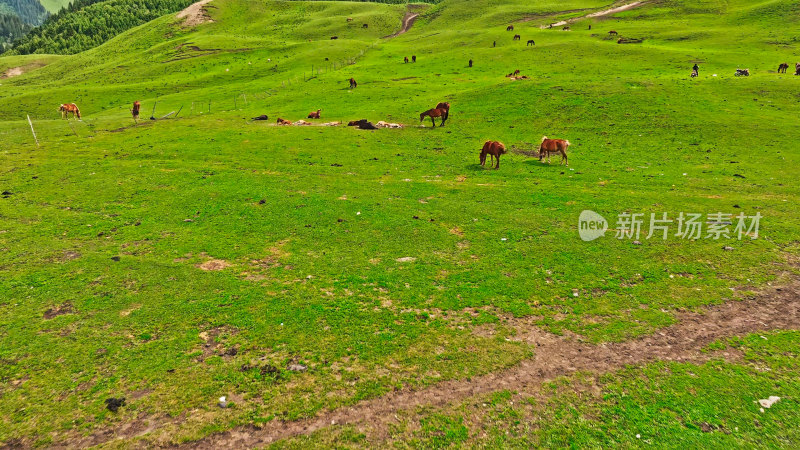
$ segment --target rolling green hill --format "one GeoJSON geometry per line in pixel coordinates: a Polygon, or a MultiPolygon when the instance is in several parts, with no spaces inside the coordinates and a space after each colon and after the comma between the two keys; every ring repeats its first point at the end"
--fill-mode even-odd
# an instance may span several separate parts
{"type": "MultiPolygon", "coordinates": [[[[310,1],[212,0],[190,26],[171,13],[152,20],[100,41],[78,41],[78,54],[1,56],[0,102],[0,442],[11,446],[131,447],[194,444],[209,448],[454,447],[791,446],[799,437],[797,307],[798,150],[796,140],[800,77],[775,73],[779,63],[800,61],[794,0],[659,0],[613,14],[587,17],[609,7],[604,0],[447,0],[434,4],[310,1]],[[667,240],[658,235],[617,239],[625,214],[666,215],[674,221],[667,240]],[[364,119],[402,123],[404,128],[369,131],[342,126],[275,126],[278,117],[297,122],[319,108],[324,122],[364,119]],[[535,153],[543,135],[570,140],[569,167],[539,162],[535,153]],[[602,214],[610,223],[605,238],[583,243],[578,234],[578,218],[585,209],[602,214]],[[508,149],[496,171],[477,164],[485,140],[501,140],[508,149]],[[700,213],[704,234],[694,240],[676,237],[679,213],[700,213]],[[444,100],[453,105],[446,126],[421,126],[418,115],[444,100]],[[758,239],[733,234],[737,214],[763,216],[758,239]],[[61,120],[58,105],[78,103],[84,120],[61,120]],[[729,223],[731,236],[714,239],[704,232],[729,223]],[[756,401],[773,395],[783,399],[762,413],[756,401]],[[142,118],[135,124],[128,110],[135,99],[142,103],[142,118]],[[397,35],[406,14],[419,14],[408,31],[397,35]],[[126,403],[113,413],[105,401],[122,396],[126,403]],[[734,77],[735,68],[750,68],[750,77],[734,77]],[[512,80],[505,75],[518,70],[529,79],[512,80]],[[700,77],[688,76],[697,62],[700,77]]],[[[96,21],[86,21],[85,35],[100,36],[96,21]]]]}

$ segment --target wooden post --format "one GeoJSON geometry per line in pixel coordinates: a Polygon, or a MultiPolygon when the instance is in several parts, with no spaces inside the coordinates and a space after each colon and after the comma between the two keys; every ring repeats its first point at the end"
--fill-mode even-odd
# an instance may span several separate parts
{"type": "Polygon", "coordinates": [[[32,122],[29,116],[30,115],[26,115],[34,138],[36,143],[37,147],[40,147],[40,145],[36,136],[32,122]]]}

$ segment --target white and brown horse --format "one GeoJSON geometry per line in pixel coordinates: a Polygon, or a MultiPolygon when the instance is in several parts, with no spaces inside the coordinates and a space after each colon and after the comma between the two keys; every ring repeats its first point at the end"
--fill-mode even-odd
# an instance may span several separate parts
{"type": "Polygon", "coordinates": [[[78,118],[76,119],[81,119],[81,115],[78,107],[74,102],[69,104],[60,104],[59,110],[61,113],[62,119],[67,119],[70,112],[73,116],[78,118]]]}

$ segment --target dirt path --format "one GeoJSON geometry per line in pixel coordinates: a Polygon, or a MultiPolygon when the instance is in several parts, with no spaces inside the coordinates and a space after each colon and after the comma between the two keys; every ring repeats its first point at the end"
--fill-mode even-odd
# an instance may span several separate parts
{"type": "Polygon", "coordinates": [[[608,9],[596,12],[583,16],[565,20],[555,23],[540,26],[540,28],[544,29],[552,27],[560,27],[583,19],[601,17],[622,12],[642,6],[647,2],[643,1],[636,1],[631,3],[608,9]]]}
{"type": "Polygon", "coordinates": [[[556,336],[524,323],[516,324],[520,331],[517,338],[536,346],[534,358],[523,361],[513,368],[464,381],[447,381],[418,391],[401,390],[348,407],[322,413],[313,419],[289,422],[273,421],[260,428],[242,427],[180,446],[205,449],[228,448],[251,448],[298,435],[308,434],[328,426],[347,424],[361,425],[374,437],[384,437],[399,411],[412,410],[418,406],[440,407],[459,402],[474,396],[502,390],[534,390],[543,383],[577,371],[607,372],[619,369],[629,364],[641,364],[657,360],[668,361],[703,362],[713,356],[700,350],[710,343],[722,338],[778,329],[800,329],[800,281],[789,286],[774,290],[755,300],[735,301],[705,309],[699,313],[679,313],[677,324],[659,331],[653,335],[623,343],[594,345],[583,343],[574,336],[556,336]]]}
{"type": "Polygon", "coordinates": [[[401,29],[394,33],[388,36],[383,37],[386,39],[393,38],[405,33],[411,28],[418,17],[420,13],[413,13],[407,12],[402,21],[402,25],[401,29]]]}
{"type": "Polygon", "coordinates": [[[185,27],[192,27],[200,25],[204,23],[214,22],[207,14],[204,7],[213,0],[201,0],[192,4],[183,10],[177,13],[176,18],[184,20],[182,24],[185,27]]]}

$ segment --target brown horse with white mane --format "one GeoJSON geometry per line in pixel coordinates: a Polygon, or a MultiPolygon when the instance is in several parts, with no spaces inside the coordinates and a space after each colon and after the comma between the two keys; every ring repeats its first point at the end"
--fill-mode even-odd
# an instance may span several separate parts
{"type": "Polygon", "coordinates": [[[492,168],[497,169],[499,168],[500,155],[507,153],[505,146],[501,142],[497,141],[487,141],[484,145],[481,151],[480,156],[480,164],[485,167],[486,156],[490,154],[490,166],[494,165],[494,161],[496,158],[496,165],[492,168]]]}
{"type": "Polygon", "coordinates": [[[78,107],[74,102],[69,104],[61,104],[59,110],[62,116],[62,119],[66,119],[70,113],[75,117],[77,117],[77,119],[81,119],[81,115],[78,107]]]}
{"type": "Polygon", "coordinates": [[[549,139],[545,136],[543,136],[539,152],[539,160],[542,161],[546,156],[548,165],[550,162],[550,153],[560,153],[562,157],[561,162],[566,164],[568,167],[568,158],[566,152],[570,145],[571,145],[569,141],[560,139],[549,139]]]}
{"type": "Polygon", "coordinates": [[[448,114],[447,110],[438,108],[434,108],[424,112],[420,114],[420,122],[422,122],[426,116],[431,118],[433,127],[437,127],[436,126],[434,118],[441,118],[441,126],[445,126],[444,125],[447,119],[447,114],[448,114]]]}

